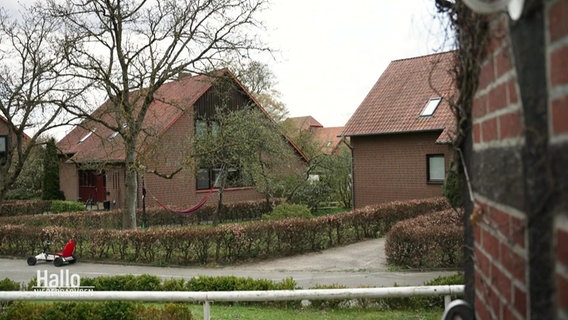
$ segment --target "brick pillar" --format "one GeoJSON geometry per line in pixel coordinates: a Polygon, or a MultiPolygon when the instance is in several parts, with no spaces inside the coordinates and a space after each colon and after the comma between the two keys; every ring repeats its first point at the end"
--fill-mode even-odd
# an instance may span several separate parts
{"type": "Polygon", "coordinates": [[[557,319],[568,319],[568,168],[568,59],[568,1],[549,1],[546,6],[547,32],[547,43],[549,87],[549,128],[550,135],[549,146],[552,170],[552,175],[555,179],[554,209],[555,217],[554,235],[555,243],[555,254],[556,312],[557,319]]]}
{"type": "Polygon", "coordinates": [[[528,255],[527,221],[523,206],[525,195],[523,176],[524,115],[520,98],[511,42],[508,36],[508,20],[503,16],[491,23],[491,39],[486,60],[482,62],[478,89],[472,106],[473,150],[471,158],[473,191],[477,206],[482,209],[473,214],[475,293],[475,307],[477,319],[526,319],[528,311],[527,306],[528,294],[527,271],[528,255]]]}
{"type": "Polygon", "coordinates": [[[473,212],[475,295],[475,308],[477,319],[568,319],[568,203],[568,0],[544,1],[527,1],[527,11],[519,21],[511,22],[506,15],[494,16],[490,28],[491,40],[486,58],[482,63],[478,89],[472,107],[472,135],[471,174],[475,203],[478,209],[473,212]]]}

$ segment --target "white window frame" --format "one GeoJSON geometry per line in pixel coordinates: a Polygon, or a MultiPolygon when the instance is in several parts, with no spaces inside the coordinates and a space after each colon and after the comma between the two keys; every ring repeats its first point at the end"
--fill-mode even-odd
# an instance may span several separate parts
{"type": "Polygon", "coordinates": [[[445,163],[445,154],[427,154],[427,183],[432,184],[440,184],[444,182],[445,178],[445,170],[446,172],[445,163]],[[441,171],[439,166],[441,165],[441,171]],[[439,167],[433,167],[437,165],[439,167]]]}
{"type": "Polygon", "coordinates": [[[442,99],[441,97],[436,97],[438,98],[431,98],[425,106],[420,114],[421,117],[429,117],[433,115],[440,103],[442,99]]]}

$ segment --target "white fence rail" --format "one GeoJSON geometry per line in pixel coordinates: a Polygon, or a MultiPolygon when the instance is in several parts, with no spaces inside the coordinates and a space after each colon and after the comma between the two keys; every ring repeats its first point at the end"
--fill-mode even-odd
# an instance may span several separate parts
{"type": "Polygon", "coordinates": [[[133,301],[174,302],[202,302],[204,306],[204,320],[210,320],[210,302],[219,302],[289,301],[298,300],[324,300],[370,298],[385,298],[419,296],[444,296],[445,306],[450,303],[452,295],[464,294],[464,285],[444,285],[442,286],[423,286],[401,287],[373,288],[329,289],[260,291],[225,291],[205,292],[183,291],[79,291],[75,290],[43,291],[0,291],[0,301],[26,300],[31,301],[106,301],[110,300],[133,301]]]}

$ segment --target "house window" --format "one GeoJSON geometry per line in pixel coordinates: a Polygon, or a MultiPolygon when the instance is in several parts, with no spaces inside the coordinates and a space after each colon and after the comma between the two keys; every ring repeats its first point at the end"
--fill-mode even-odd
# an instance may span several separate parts
{"type": "Polygon", "coordinates": [[[216,121],[209,121],[201,119],[197,119],[196,121],[195,119],[195,134],[198,135],[204,134],[209,132],[210,133],[214,136],[216,136],[220,130],[220,126],[218,122],[216,121]]]}
{"type": "Polygon", "coordinates": [[[83,171],[79,171],[79,186],[82,187],[94,187],[96,186],[95,181],[95,175],[94,171],[90,170],[81,170],[83,171]]]}
{"type": "Polygon", "coordinates": [[[420,115],[421,117],[425,117],[432,116],[440,103],[442,98],[438,97],[439,98],[434,98],[430,99],[423,109],[420,115]]]}
{"type": "Polygon", "coordinates": [[[444,154],[435,154],[431,155],[427,155],[427,183],[443,183],[445,176],[445,161],[444,154]]]}
{"type": "Polygon", "coordinates": [[[96,130],[96,128],[90,131],[82,138],[80,140],[78,143],[80,144],[87,140],[96,130]]]}
{"type": "MultiPolygon", "coordinates": [[[[197,190],[205,190],[216,187],[219,187],[219,183],[218,178],[221,173],[221,169],[219,168],[208,169],[204,168],[200,168],[197,172],[196,178],[197,182],[197,190]]],[[[252,184],[251,179],[243,178],[242,172],[236,169],[230,168],[227,173],[226,187],[238,187],[251,186],[252,184]]]]}
{"type": "Polygon", "coordinates": [[[198,135],[205,134],[207,131],[207,122],[208,121],[199,119],[195,121],[195,134],[198,135]]]}
{"type": "Polygon", "coordinates": [[[8,136],[0,136],[0,163],[4,163],[7,159],[8,148],[7,137],[8,136]]]}

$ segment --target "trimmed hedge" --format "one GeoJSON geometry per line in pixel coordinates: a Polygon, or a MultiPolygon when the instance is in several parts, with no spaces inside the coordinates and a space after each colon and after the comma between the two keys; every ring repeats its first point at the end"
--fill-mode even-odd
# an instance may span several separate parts
{"type": "MultiPolygon", "coordinates": [[[[121,275],[93,277],[81,277],[81,286],[92,286],[94,291],[246,291],[257,290],[261,291],[274,290],[293,290],[298,288],[296,282],[291,278],[287,278],[280,281],[275,281],[264,279],[254,279],[250,277],[222,276],[215,277],[209,276],[202,276],[194,277],[188,280],[181,278],[162,279],[158,276],[146,274],[140,275],[121,275]]],[[[26,286],[28,291],[31,291],[33,287],[37,285],[36,279],[32,279],[26,286]]]]}
{"type": "Polygon", "coordinates": [[[77,201],[54,200],[53,200],[51,201],[50,212],[53,213],[76,212],[81,211],[85,211],[86,207],[84,203],[77,201]]]}
{"type": "Polygon", "coordinates": [[[0,206],[0,217],[20,216],[31,215],[35,215],[42,214],[49,211],[51,206],[51,201],[47,200],[8,200],[1,203],[0,206]]]}
{"type": "Polygon", "coordinates": [[[385,252],[388,263],[408,268],[439,268],[443,267],[452,268],[458,268],[463,266],[463,259],[464,233],[462,224],[463,212],[459,212],[450,209],[445,211],[437,212],[396,223],[387,235],[385,246],[385,252]]]}
{"type": "MultiPolygon", "coordinates": [[[[75,255],[81,260],[92,260],[154,264],[184,265],[217,263],[221,264],[284,256],[315,251],[377,237],[380,234],[385,234],[397,221],[448,208],[448,202],[443,198],[430,199],[401,202],[395,202],[368,207],[350,212],[317,217],[312,219],[292,219],[248,222],[237,224],[229,224],[218,226],[152,227],[147,229],[125,230],[27,226],[23,225],[6,224],[0,225],[0,255],[21,256],[35,255],[39,252],[45,239],[51,239],[54,243],[52,248],[59,251],[71,237],[76,241],[75,255]]],[[[65,217],[72,221],[73,217],[64,215],[49,215],[55,224],[65,217]]],[[[102,225],[96,220],[99,213],[90,213],[89,217],[94,225],[102,225]]],[[[77,217],[76,226],[81,226],[87,219],[77,217]]]]}
{"type": "Polygon", "coordinates": [[[107,301],[103,302],[54,302],[50,303],[26,302],[15,302],[6,307],[4,312],[0,313],[0,320],[6,319],[33,320],[37,319],[50,320],[81,320],[85,319],[94,320],[104,320],[108,319],[125,320],[152,320],[156,319],[171,320],[192,320],[193,316],[189,307],[185,304],[178,304],[168,303],[164,305],[149,305],[137,302],[119,301],[107,301]]]}
{"type": "MultiPolygon", "coordinates": [[[[100,228],[109,229],[120,229],[122,211],[118,210],[111,211],[91,211],[69,212],[57,214],[28,216],[30,215],[13,215],[0,218],[0,223],[17,225],[22,224],[29,226],[54,226],[74,228],[83,228],[96,229],[100,228]]],[[[197,212],[185,215],[172,212],[160,207],[148,208],[145,217],[149,226],[180,225],[189,225],[194,224],[209,223],[212,219],[215,208],[212,206],[204,206],[197,212]]],[[[223,209],[219,217],[221,222],[226,222],[259,220],[263,214],[271,211],[271,207],[267,205],[266,201],[248,201],[224,205],[223,209]]],[[[137,213],[138,220],[141,221],[144,217],[140,208],[137,213]]]]}

